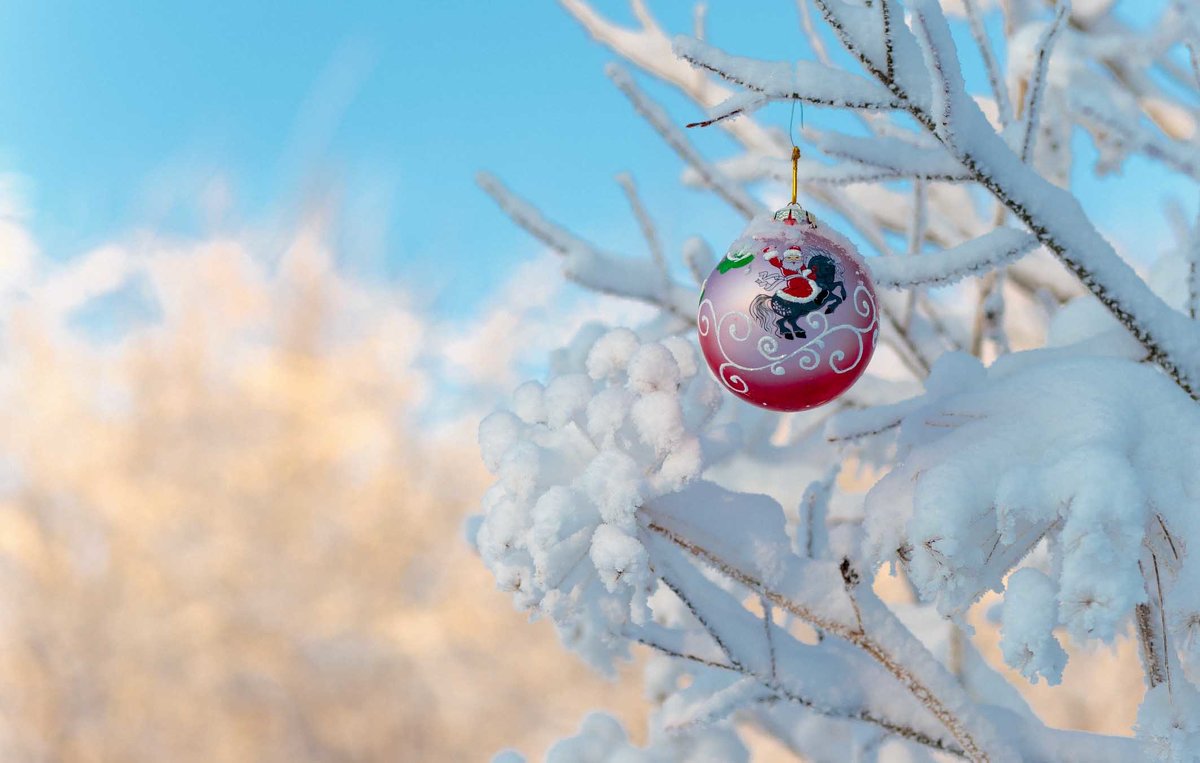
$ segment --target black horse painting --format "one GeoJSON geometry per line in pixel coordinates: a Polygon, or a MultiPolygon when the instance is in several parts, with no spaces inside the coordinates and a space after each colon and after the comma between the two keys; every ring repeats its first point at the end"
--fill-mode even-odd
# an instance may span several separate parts
{"type": "Polygon", "coordinates": [[[816,254],[809,259],[807,266],[812,274],[812,280],[820,288],[814,299],[804,302],[788,299],[777,294],[760,294],[751,302],[750,313],[763,329],[787,340],[807,337],[799,323],[800,319],[823,307],[826,314],[831,314],[847,297],[845,286],[837,277],[837,268],[833,258],[823,254],[816,254]]]}

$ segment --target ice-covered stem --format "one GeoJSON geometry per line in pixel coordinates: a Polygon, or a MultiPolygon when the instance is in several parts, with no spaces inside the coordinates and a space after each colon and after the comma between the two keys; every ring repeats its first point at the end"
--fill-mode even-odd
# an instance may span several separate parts
{"type": "MultiPolygon", "coordinates": [[[[731,97],[711,108],[709,119],[688,126],[708,126],[761,107],[771,101],[792,100],[830,107],[869,110],[897,110],[902,105],[887,91],[871,81],[822,64],[801,61],[794,64],[781,62],[775,63],[756,62],[757,71],[755,80],[740,81],[735,78],[730,81],[757,95],[749,97],[739,94],[731,97]]],[[[742,60],[731,57],[726,61],[714,60],[704,66],[715,73],[736,71],[743,68],[737,64],[742,60]]]]}
{"type": "MultiPolygon", "coordinates": [[[[860,689],[875,685],[883,673],[860,677],[850,652],[825,656],[837,665],[829,675],[843,678],[845,686],[832,685],[823,680],[803,681],[807,671],[797,665],[797,658],[822,659],[811,647],[801,644],[785,629],[768,629],[761,638],[753,638],[757,629],[769,626],[762,618],[744,607],[739,594],[731,593],[702,573],[685,557],[685,552],[695,557],[701,545],[650,521],[647,526],[646,545],[652,552],[656,574],[684,605],[711,641],[701,645],[690,639],[671,638],[670,631],[652,623],[642,627],[642,631],[663,633],[662,637],[633,637],[666,655],[737,673],[757,684],[761,694],[739,681],[739,693],[750,696],[752,702],[784,700],[831,719],[862,721],[903,738],[942,751],[962,756],[964,751],[949,737],[942,737],[933,731],[936,718],[928,717],[929,726],[916,722],[912,713],[892,704],[901,714],[895,717],[872,705],[845,704],[846,688],[858,683],[860,689]],[[776,673],[774,655],[777,641],[780,661],[790,666],[776,673]],[[682,645],[687,642],[708,652],[695,655],[682,645]],[[769,651],[768,660],[758,653],[762,650],[769,651]]],[[[838,620],[835,614],[824,613],[819,617],[830,622],[838,620]]],[[[794,609],[812,610],[792,600],[794,609]]],[[[768,616],[773,603],[764,599],[768,616]]]]}
{"type": "Polygon", "coordinates": [[[943,286],[954,283],[970,275],[982,273],[1013,261],[1037,247],[1038,241],[1033,235],[1011,228],[1002,227],[955,247],[914,257],[895,257],[873,258],[869,263],[874,283],[885,288],[909,288],[922,285],[943,286]]]}
{"type": "MultiPolygon", "coordinates": [[[[889,733],[932,749],[961,757],[965,756],[964,750],[952,740],[940,738],[907,724],[901,723],[865,708],[842,708],[830,705],[827,701],[798,692],[777,679],[773,670],[766,676],[757,674],[734,656],[732,649],[719,633],[719,628],[704,615],[694,598],[690,596],[680,582],[673,580],[670,571],[660,570],[663,582],[680,600],[718,646],[727,659],[721,663],[706,657],[687,653],[647,637],[637,637],[638,642],[665,655],[740,674],[761,684],[771,697],[796,704],[822,716],[834,719],[858,721],[876,726],[889,733]]],[[[698,547],[663,528],[652,525],[649,529],[659,533],[693,555],[698,547]]],[[[771,601],[763,597],[765,611],[769,617],[771,601]]],[[[769,621],[764,620],[769,646],[771,642],[769,621]]],[[[771,656],[773,666],[773,646],[771,656]]]]}
{"type": "Polygon", "coordinates": [[[1035,61],[1026,92],[1022,110],[1023,128],[1020,155],[1022,161],[1028,163],[1032,160],[1040,116],[1041,106],[1045,91],[1045,82],[1053,49],[1064,25],[1064,20],[1069,10],[1069,1],[1060,0],[1057,4],[1054,18],[1043,32],[1036,46],[1035,61]]]}
{"type": "Polygon", "coordinates": [[[1153,612],[1149,604],[1144,602],[1135,605],[1135,624],[1138,636],[1142,663],[1147,682],[1147,687],[1152,689],[1163,682],[1165,673],[1160,646],[1159,629],[1153,612]]]}
{"type": "Polygon", "coordinates": [[[1162,539],[1160,543],[1148,542],[1138,563],[1147,596],[1146,602],[1138,603],[1135,607],[1134,619],[1139,642],[1143,668],[1149,689],[1165,682],[1172,693],[1172,654],[1167,623],[1167,609],[1163,576],[1170,574],[1168,569],[1180,565],[1179,551],[1161,514],[1156,513],[1152,525],[1157,532],[1151,532],[1151,538],[1162,539]],[[1159,549],[1168,559],[1160,560],[1159,549]]]}
{"type": "Polygon", "coordinates": [[[478,173],[477,182],[513,221],[565,258],[564,271],[568,278],[596,291],[648,302],[689,323],[693,320],[694,306],[693,290],[667,279],[666,286],[660,272],[653,263],[606,253],[549,220],[530,204],[517,196],[493,176],[487,173],[478,173]]]}
{"type": "Polygon", "coordinates": [[[1200,315],[1200,210],[1198,210],[1196,220],[1187,242],[1186,259],[1188,267],[1187,282],[1187,311],[1190,318],[1195,319],[1200,315]]]}
{"type": "Polygon", "coordinates": [[[812,17],[809,7],[809,0],[796,0],[801,26],[818,60],[825,65],[832,65],[823,40],[817,32],[812,21],[812,17]]]}
{"type": "Polygon", "coordinates": [[[983,335],[992,342],[999,354],[1007,353],[1010,348],[1004,328],[1004,312],[1005,308],[1004,291],[1005,276],[1003,270],[992,273],[983,286],[983,296],[980,307],[983,335]]]}
{"type": "MultiPolygon", "coordinates": [[[[734,93],[675,55],[671,48],[671,41],[649,15],[643,4],[635,3],[634,14],[640,20],[641,28],[628,28],[611,22],[598,14],[583,0],[560,0],[565,9],[573,15],[593,38],[645,72],[674,87],[702,108],[709,109],[730,98],[734,93]]],[[[842,216],[874,245],[885,241],[879,225],[895,230],[901,230],[905,221],[895,221],[886,216],[881,221],[875,218],[884,211],[877,210],[869,214],[837,189],[806,183],[805,190],[814,203],[825,205],[842,216]]],[[[791,145],[780,131],[767,129],[752,118],[719,121],[715,126],[727,133],[751,154],[785,157],[791,145]]]]}
{"type": "MultiPolygon", "coordinates": [[[[611,22],[600,15],[584,0],[560,0],[560,4],[576,19],[595,40],[617,52],[629,62],[678,88],[702,107],[709,108],[727,99],[734,93],[672,54],[672,42],[649,13],[642,0],[631,0],[631,6],[641,28],[627,28],[611,22]]],[[[777,142],[762,126],[752,120],[732,120],[721,123],[720,127],[744,145],[769,151],[778,147],[777,142]]]]}
{"type": "Polygon", "coordinates": [[[923,179],[916,179],[913,183],[913,217],[908,236],[907,253],[911,257],[920,254],[924,244],[927,225],[927,203],[928,199],[927,184],[923,179]]]}
{"type": "MultiPolygon", "coordinates": [[[[1074,196],[1043,178],[1023,163],[994,130],[964,88],[950,31],[939,7],[929,0],[916,0],[913,4],[913,23],[921,30],[931,57],[942,67],[932,75],[940,82],[938,98],[917,98],[896,78],[888,78],[881,62],[874,61],[857,35],[864,29],[844,24],[839,13],[842,4],[829,0],[813,0],[848,51],[904,104],[907,111],[970,171],[972,178],[1000,200],[1084,285],[1146,349],[1149,358],[1194,399],[1200,399],[1200,369],[1196,368],[1200,335],[1192,322],[1166,305],[1116,252],[1087,218],[1074,196]]],[[[697,63],[708,58],[709,47],[692,40],[677,41],[677,50],[683,58],[697,63]]],[[[896,69],[912,71],[915,61],[896,69]]]]}
{"type": "Polygon", "coordinates": [[[969,27],[982,56],[997,107],[998,116],[1001,126],[1007,126],[1013,122],[1012,106],[1006,81],[999,67],[976,0],[962,0],[969,27]]]}
{"type": "Polygon", "coordinates": [[[617,180],[623,189],[646,242],[650,256],[661,277],[661,286],[663,293],[667,292],[670,286],[670,276],[661,243],[655,226],[639,196],[636,185],[631,175],[627,173],[618,174],[617,180]]]}
{"type": "MultiPolygon", "coordinates": [[[[976,725],[967,721],[969,701],[960,693],[951,699],[939,695],[917,675],[917,670],[927,677],[946,673],[944,668],[901,626],[890,622],[892,636],[909,640],[910,654],[922,657],[923,666],[909,666],[904,664],[866,629],[812,609],[787,597],[748,571],[741,569],[666,527],[652,522],[647,529],[662,536],[700,560],[710,565],[771,603],[802,621],[850,643],[863,651],[897,679],[909,693],[931,712],[953,737],[967,758],[973,761],[1008,759],[1016,760],[1015,755],[996,742],[1001,754],[989,754],[978,740],[994,736],[990,729],[975,727],[983,719],[976,719],[976,725]]],[[[885,607],[871,608],[872,614],[894,620],[885,607]]],[[[947,676],[940,689],[949,689],[952,680],[947,676]]],[[[856,611],[861,611],[862,603],[856,602],[856,611]]]]}

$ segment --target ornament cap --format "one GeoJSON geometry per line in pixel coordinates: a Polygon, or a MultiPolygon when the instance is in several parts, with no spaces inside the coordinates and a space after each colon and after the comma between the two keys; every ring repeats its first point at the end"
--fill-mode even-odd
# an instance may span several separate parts
{"type": "Polygon", "coordinates": [[[774,213],[774,219],[788,225],[794,226],[803,219],[808,226],[815,229],[816,225],[810,213],[797,203],[793,202],[786,205],[774,213]]]}

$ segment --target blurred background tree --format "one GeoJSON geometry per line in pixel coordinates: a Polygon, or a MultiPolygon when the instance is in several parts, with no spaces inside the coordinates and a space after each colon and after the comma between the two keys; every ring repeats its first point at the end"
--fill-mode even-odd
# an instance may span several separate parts
{"type": "Polygon", "coordinates": [[[473,446],[417,432],[412,414],[427,392],[416,362],[423,326],[396,291],[369,292],[336,274],[318,229],[303,231],[280,262],[270,268],[236,240],[180,245],[151,239],[129,249],[103,249],[66,268],[50,268],[4,316],[1,452],[6,490],[0,505],[0,758],[13,761],[366,761],[478,759],[501,745],[522,742],[538,747],[569,731],[576,715],[597,704],[637,707],[637,691],[598,681],[558,647],[547,627],[531,631],[503,597],[490,595],[487,575],[462,542],[458,524],[483,484],[473,446]],[[86,338],[96,321],[78,322],[79,298],[54,298],[79,281],[123,280],[166,306],[160,320],[123,332],[117,342],[86,338]],[[545,657],[535,670],[507,649],[519,641],[525,656],[531,640],[545,657]],[[566,706],[577,710],[561,720],[548,710],[566,706]]]}

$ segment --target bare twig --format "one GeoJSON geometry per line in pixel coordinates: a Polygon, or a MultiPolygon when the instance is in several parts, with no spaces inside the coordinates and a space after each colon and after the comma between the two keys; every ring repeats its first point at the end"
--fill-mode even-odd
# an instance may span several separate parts
{"type": "Polygon", "coordinates": [[[1013,120],[1012,105],[1004,77],[1001,72],[987,34],[979,8],[976,0],[962,0],[970,29],[982,56],[996,104],[999,121],[1003,127],[1011,124],[1013,120]]]}

